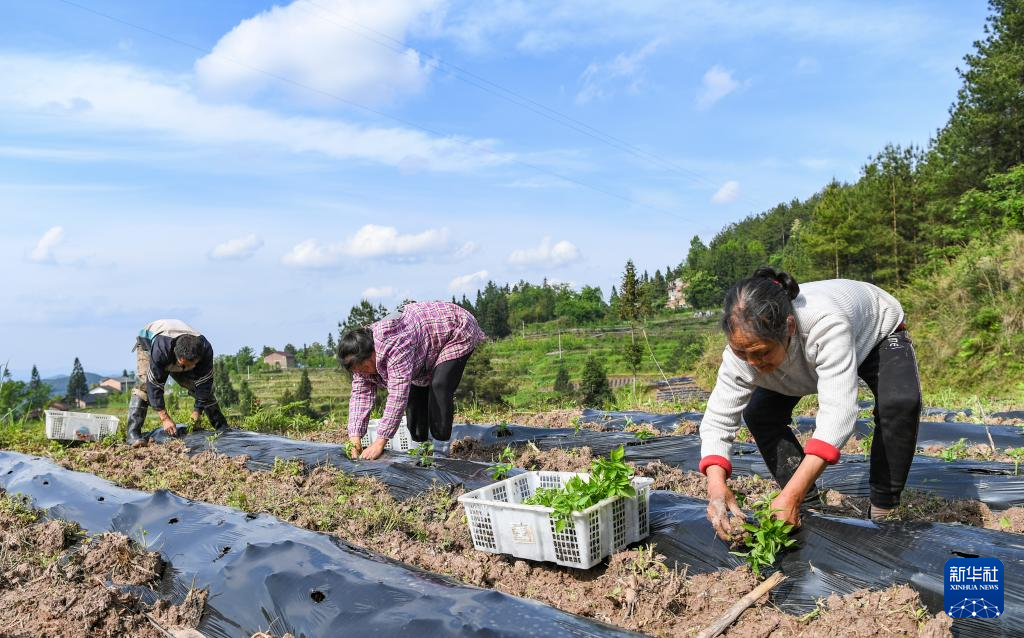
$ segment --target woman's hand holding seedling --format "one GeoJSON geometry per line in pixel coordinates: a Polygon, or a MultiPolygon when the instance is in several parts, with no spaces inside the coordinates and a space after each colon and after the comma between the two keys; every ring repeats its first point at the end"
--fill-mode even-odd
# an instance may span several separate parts
{"type": "Polygon", "coordinates": [[[388,439],[383,438],[379,438],[361,452],[359,458],[363,460],[375,460],[381,456],[388,441],[388,439]]]}
{"type": "Polygon", "coordinates": [[[732,524],[729,518],[730,511],[741,522],[745,520],[745,515],[740,508],[732,491],[726,483],[726,474],[724,468],[717,466],[711,466],[707,468],[709,504],[707,510],[707,516],[719,537],[725,541],[730,541],[732,537],[732,524]]]}

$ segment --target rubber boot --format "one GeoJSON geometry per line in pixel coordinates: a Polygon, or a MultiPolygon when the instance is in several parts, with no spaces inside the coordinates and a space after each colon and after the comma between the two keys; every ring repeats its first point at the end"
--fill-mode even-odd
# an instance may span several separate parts
{"type": "Polygon", "coordinates": [[[229,428],[226,418],[217,404],[204,409],[204,412],[209,420],[211,425],[218,431],[223,431],[229,428]]]}
{"type": "Polygon", "coordinates": [[[128,407],[127,432],[127,443],[133,447],[139,447],[146,444],[148,441],[142,434],[142,428],[146,418],[148,410],[148,402],[133,394],[130,399],[128,407]]]}

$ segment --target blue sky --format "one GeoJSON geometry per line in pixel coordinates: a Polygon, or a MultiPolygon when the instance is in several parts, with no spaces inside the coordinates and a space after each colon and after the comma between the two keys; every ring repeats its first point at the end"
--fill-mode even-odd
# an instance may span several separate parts
{"type": "Polygon", "coordinates": [[[648,271],[680,263],[693,234],[708,239],[729,222],[819,189],[830,179],[854,180],[862,163],[887,142],[923,144],[943,124],[959,83],[954,69],[983,32],[985,2],[815,2],[661,1],[549,2],[406,0],[199,1],[0,0],[0,249],[6,257],[0,297],[0,359],[21,375],[37,363],[44,375],[66,373],[77,355],[89,371],[112,372],[132,365],[130,347],[137,328],[155,318],[182,317],[209,336],[217,351],[322,340],[364,295],[391,307],[403,298],[444,298],[472,291],[485,280],[550,279],[611,289],[628,257],[648,271]]]}

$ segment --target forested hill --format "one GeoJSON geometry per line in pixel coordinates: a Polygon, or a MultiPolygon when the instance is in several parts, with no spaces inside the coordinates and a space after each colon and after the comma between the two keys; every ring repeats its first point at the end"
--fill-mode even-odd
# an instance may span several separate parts
{"type": "Polygon", "coordinates": [[[1024,223],[1024,0],[991,0],[985,39],[977,42],[959,70],[963,83],[950,110],[949,120],[924,147],[889,144],[867,160],[853,183],[830,182],[808,199],[783,204],[723,229],[706,246],[695,236],[683,270],[689,278],[713,285],[719,293],[762,263],[777,264],[801,281],[840,277],[869,281],[898,294],[924,347],[923,366],[935,377],[1024,394],[1020,381],[1024,348],[1024,258],[1022,254],[1024,223]]]}

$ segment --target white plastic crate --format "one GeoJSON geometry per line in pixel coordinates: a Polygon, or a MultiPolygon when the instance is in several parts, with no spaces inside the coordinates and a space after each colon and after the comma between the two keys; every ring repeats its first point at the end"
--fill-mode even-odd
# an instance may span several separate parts
{"type": "MultiPolygon", "coordinates": [[[[403,416],[402,420],[396,433],[388,442],[385,446],[385,449],[397,452],[405,452],[416,446],[412,439],[406,424],[406,417],[403,416]]],[[[368,424],[366,433],[362,438],[361,444],[364,449],[369,446],[377,439],[376,432],[380,424],[380,419],[371,419],[368,424]]]]}
{"type": "Polygon", "coordinates": [[[117,432],[119,421],[117,417],[105,415],[51,410],[45,410],[45,432],[48,439],[63,440],[98,441],[117,432]]]}
{"type": "Polygon", "coordinates": [[[562,488],[574,475],[589,479],[588,473],[556,472],[527,472],[464,494],[459,499],[465,509],[475,548],[485,552],[510,554],[519,558],[551,562],[570,567],[588,569],[616,551],[649,536],[649,496],[653,479],[636,477],[631,480],[637,496],[608,498],[580,512],[574,512],[572,524],[565,527],[562,532],[556,532],[549,507],[521,504],[539,488],[562,488]]]}

